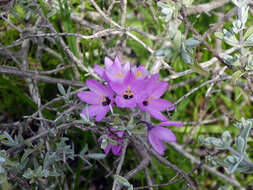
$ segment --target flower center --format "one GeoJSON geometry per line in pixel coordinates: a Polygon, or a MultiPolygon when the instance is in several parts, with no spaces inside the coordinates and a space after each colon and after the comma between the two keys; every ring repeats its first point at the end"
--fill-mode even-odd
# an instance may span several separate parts
{"type": "Polygon", "coordinates": [[[111,102],[111,99],[107,97],[104,97],[103,95],[103,99],[96,101],[96,103],[100,103],[104,106],[108,106],[111,102]]]}
{"type": "Polygon", "coordinates": [[[102,102],[103,107],[104,106],[108,106],[111,102],[111,100],[107,97],[105,97],[102,102]]]}
{"type": "Polygon", "coordinates": [[[134,95],[131,91],[129,85],[128,87],[124,94],[123,93],[123,98],[126,99],[130,99],[134,97],[134,95]]]}
{"type": "Polygon", "coordinates": [[[144,101],[142,102],[143,106],[148,106],[148,105],[153,98],[151,95],[150,97],[149,97],[144,101]]]}
{"type": "Polygon", "coordinates": [[[144,101],[142,102],[144,106],[147,106],[148,105],[148,101],[144,101]]]}

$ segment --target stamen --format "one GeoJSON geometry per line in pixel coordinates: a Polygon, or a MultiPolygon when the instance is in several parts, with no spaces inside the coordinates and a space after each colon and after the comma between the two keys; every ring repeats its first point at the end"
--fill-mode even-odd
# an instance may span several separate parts
{"type": "Polygon", "coordinates": [[[129,85],[128,87],[124,94],[123,95],[124,100],[125,99],[129,99],[133,98],[134,95],[131,91],[129,85]]]}
{"type": "Polygon", "coordinates": [[[140,77],[139,76],[141,77],[142,75],[140,71],[139,70],[136,74],[136,77],[140,77]]]}
{"type": "Polygon", "coordinates": [[[117,74],[115,74],[115,79],[121,78],[125,77],[124,76],[119,70],[117,74]]]}
{"type": "Polygon", "coordinates": [[[123,78],[123,75],[119,70],[118,75],[120,78],[123,78]]]}
{"type": "Polygon", "coordinates": [[[111,102],[110,98],[106,97],[102,97],[104,98],[95,102],[98,103],[102,103],[103,106],[108,106],[111,102]]]}

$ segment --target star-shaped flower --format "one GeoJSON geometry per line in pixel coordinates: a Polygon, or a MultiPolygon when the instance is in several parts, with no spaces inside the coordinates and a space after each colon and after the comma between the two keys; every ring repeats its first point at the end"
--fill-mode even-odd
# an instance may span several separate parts
{"type": "Polygon", "coordinates": [[[163,122],[155,126],[151,125],[148,125],[148,139],[152,147],[155,151],[161,155],[164,155],[164,151],[168,148],[163,144],[163,141],[168,142],[176,142],[176,137],[173,132],[172,132],[168,129],[161,126],[179,126],[179,127],[183,126],[183,124],[179,122],[171,121],[166,121],[168,122],[163,122]]]}
{"type": "MultiPolygon", "coordinates": [[[[94,80],[87,80],[86,83],[87,87],[92,91],[83,91],[78,93],[77,95],[79,98],[80,99],[85,102],[91,104],[93,104],[88,107],[89,118],[90,117],[96,116],[96,121],[99,121],[103,119],[108,111],[110,110],[110,107],[108,106],[113,106],[113,100],[114,102],[113,96],[113,92],[111,88],[110,87],[106,87],[94,80]]],[[[84,115],[86,115],[86,111],[84,108],[82,111],[83,116],[84,115]]]]}
{"type": "Polygon", "coordinates": [[[159,74],[155,74],[154,76],[153,74],[147,83],[145,90],[148,95],[148,96],[145,100],[140,103],[138,103],[138,105],[142,111],[144,111],[148,112],[155,118],[162,121],[167,121],[168,119],[160,112],[167,110],[169,107],[170,109],[168,110],[173,110],[174,108],[173,104],[170,102],[164,99],[160,99],[160,97],[164,94],[168,87],[168,83],[166,82],[161,82],[158,80],[159,74]]]}

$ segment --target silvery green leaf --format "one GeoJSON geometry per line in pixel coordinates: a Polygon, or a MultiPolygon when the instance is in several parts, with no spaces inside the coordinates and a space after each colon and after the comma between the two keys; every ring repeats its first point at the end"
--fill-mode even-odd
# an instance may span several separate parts
{"type": "Polygon", "coordinates": [[[223,29],[224,36],[223,38],[226,43],[230,45],[235,47],[239,47],[239,42],[236,38],[234,34],[233,34],[229,31],[228,31],[225,29],[223,29]]]}
{"type": "Polygon", "coordinates": [[[69,99],[70,97],[71,90],[71,86],[69,86],[67,90],[66,97],[67,98],[69,99]]]}
{"type": "Polygon", "coordinates": [[[162,49],[160,49],[156,51],[153,53],[153,56],[164,56],[164,50],[162,49]]]}
{"type": "Polygon", "coordinates": [[[133,185],[130,185],[128,188],[128,190],[133,190],[133,185]]]}
{"type": "Polygon", "coordinates": [[[3,166],[1,164],[0,167],[0,174],[4,174],[5,172],[5,170],[3,166]]]}
{"type": "Polygon", "coordinates": [[[235,164],[237,161],[237,159],[233,156],[227,156],[227,158],[223,161],[225,161],[231,164],[235,164]]]}
{"type": "Polygon", "coordinates": [[[233,32],[237,34],[242,28],[243,30],[242,25],[242,24],[240,20],[235,20],[233,23],[233,32]]]}
{"type": "Polygon", "coordinates": [[[223,59],[226,64],[230,66],[234,64],[235,63],[237,59],[234,57],[229,55],[225,55],[224,57],[223,55],[223,59]]]}
{"type": "Polygon", "coordinates": [[[101,149],[103,149],[104,150],[107,146],[107,140],[106,139],[102,139],[101,145],[101,149]]]}
{"type": "Polygon", "coordinates": [[[83,155],[88,151],[88,144],[85,144],[84,149],[83,147],[82,151],[78,154],[83,155]]]}
{"type": "Polygon", "coordinates": [[[244,42],[244,46],[253,46],[253,32],[244,42]]]}
{"type": "Polygon", "coordinates": [[[32,178],[34,173],[32,172],[34,171],[29,168],[24,172],[23,177],[27,179],[31,179],[32,178]]]}
{"type": "Polygon", "coordinates": [[[111,138],[107,138],[107,142],[112,145],[118,145],[118,142],[114,140],[111,138]]]}
{"type": "Polygon", "coordinates": [[[44,169],[41,171],[40,172],[40,176],[43,177],[48,177],[50,172],[48,171],[50,170],[44,169]]]}
{"type": "Polygon", "coordinates": [[[252,71],[253,69],[253,55],[249,55],[248,58],[248,64],[246,66],[245,70],[250,71],[252,71]]]}
{"type": "Polygon", "coordinates": [[[56,162],[60,160],[62,159],[55,153],[57,152],[53,152],[51,153],[47,152],[43,163],[43,168],[46,168],[56,162]]]}
{"type": "Polygon", "coordinates": [[[186,51],[181,51],[181,56],[184,62],[188,64],[193,64],[193,59],[191,55],[186,51]]]}
{"type": "Polygon", "coordinates": [[[253,26],[250,26],[244,35],[243,38],[245,41],[252,33],[253,35],[253,26]]]}
{"type": "Polygon", "coordinates": [[[202,143],[206,145],[214,145],[215,147],[216,148],[221,150],[226,149],[227,149],[227,148],[221,139],[216,138],[212,137],[208,137],[204,139],[202,139],[202,143]]]}
{"type": "Polygon", "coordinates": [[[121,184],[127,187],[131,186],[131,185],[126,178],[123,177],[118,175],[114,175],[114,179],[115,177],[117,181],[121,184]]]}
{"type": "Polygon", "coordinates": [[[172,47],[176,50],[179,50],[181,46],[182,42],[182,35],[180,31],[177,31],[177,32],[173,40],[173,43],[174,47],[172,47]]]}
{"type": "Polygon", "coordinates": [[[228,148],[230,146],[232,142],[232,138],[229,131],[224,131],[226,132],[223,132],[222,136],[222,140],[226,145],[228,148]]]}
{"type": "Polygon", "coordinates": [[[104,159],[106,156],[106,154],[100,153],[90,153],[86,155],[88,156],[86,157],[97,160],[102,159],[104,159]]]}
{"type": "Polygon", "coordinates": [[[21,159],[21,163],[24,163],[26,159],[27,159],[29,155],[33,153],[33,152],[37,150],[38,149],[25,149],[25,151],[21,159]]]}
{"type": "Polygon", "coordinates": [[[243,128],[240,134],[240,136],[245,140],[243,141],[247,142],[247,139],[252,126],[252,121],[250,120],[245,120],[247,121],[243,121],[242,125],[243,123],[243,128]]]}
{"type": "Polygon", "coordinates": [[[78,155],[82,160],[90,166],[92,166],[92,165],[89,161],[85,159],[83,155],[78,155]]]}
{"type": "Polygon", "coordinates": [[[172,54],[172,52],[171,48],[170,48],[166,47],[168,48],[163,48],[158,50],[153,53],[153,56],[163,56],[167,58],[170,58],[172,54]]]}
{"type": "Polygon", "coordinates": [[[57,86],[60,93],[64,96],[66,95],[65,89],[64,88],[62,84],[61,83],[57,83],[57,86]]]}
{"type": "Polygon", "coordinates": [[[232,1],[238,8],[240,6],[239,2],[237,1],[239,0],[232,0],[232,1]]]}
{"type": "Polygon", "coordinates": [[[176,34],[178,31],[175,27],[169,27],[168,31],[168,35],[172,38],[174,38],[176,34]]]}
{"type": "Polygon", "coordinates": [[[133,129],[130,131],[134,134],[142,135],[140,134],[146,134],[146,130],[142,129],[133,129]]]}
{"type": "Polygon", "coordinates": [[[228,168],[228,173],[230,174],[234,173],[239,165],[243,159],[243,156],[241,156],[237,162],[236,164],[231,167],[228,168]]]}
{"type": "Polygon", "coordinates": [[[5,145],[10,147],[15,146],[16,146],[20,143],[18,138],[16,136],[14,140],[5,130],[3,134],[4,135],[0,135],[0,139],[1,143],[5,145]],[[7,139],[7,142],[5,142],[6,140],[4,139],[7,139]]]}
{"type": "Polygon", "coordinates": [[[236,138],[236,143],[239,153],[240,153],[244,154],[246,149],[246,144],[244,140],[241,136],[240,136],[236,138]]]}
{"type": "Polygon", "coordinates": [[[194,48],[198,46],[200,42],[201,41],[195,38],[190,38],[188,39],[184,42],[184,43],[186,47],[194,48]]]}
{"type": "Polygon", "coordinates": [[[214,34],[218,39],[223,40],[224,35],[223,34],[222,32],[215,32],[214,34]]]}
{"type": "Polygon", "coordinates": [[[244,26],[246,22],[248,17],[249,6],[243,6],[242,8],[241,6],[242,16],[242,22],[244,26]]]}
{"type": "Polygon", "coordinates": [[[2,157],[0,157],[0,164],[3,164],[6,160],[6,158],[2,157]]]}

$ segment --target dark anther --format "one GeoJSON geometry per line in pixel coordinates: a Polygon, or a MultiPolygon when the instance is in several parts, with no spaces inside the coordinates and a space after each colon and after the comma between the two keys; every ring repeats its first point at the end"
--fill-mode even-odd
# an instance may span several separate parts
{"type": "Polygon", "coordinates": [[[144,101],[142,102],[144,106],[147,106],[148,105],[148,101],[144,101]]]}
{"type": "Polygon", "coordinates": [[[111,102],[111,100],[107,97],[105,97],[105,99],[102,103],[103,106],[106,106],[110,104],[111,102]]]}
{"type": "Polygon", "coordinates": [[[123,97],[125,99],[129,99],[133,98],[133,95],[124,94],[123,97]]]}

